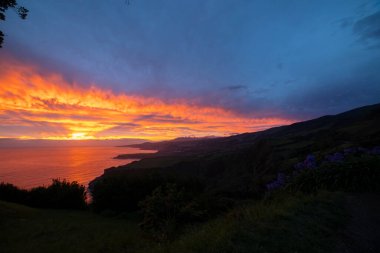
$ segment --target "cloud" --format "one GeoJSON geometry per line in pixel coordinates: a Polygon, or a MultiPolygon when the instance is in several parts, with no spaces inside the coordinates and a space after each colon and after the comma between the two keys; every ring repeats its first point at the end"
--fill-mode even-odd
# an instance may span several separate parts
{"type": "Polygon", "coordinates": [[[284,101],[284,111],[287,111],[286,116],[291,118],[293,114],[301,118],[308,119],[327,114],[336,114],[357,107],[380,102],[380,74],[378,70],[380,67],[379,57],[372,60],[343,73],[338,72],[336,76],[329,75],[318,79],[318,86],[308,89],[301,93],[293,93],[284,101]]]}
{"type": "Polygon", "coordinates": [[[1,137],[14,137],[60,139],[69,139],[79,135],[85,138],[139,138],[164,139],[187,136],[223,135],[233,132],[244,132],[266,128],[265,126],[281,125],[293,122],[292,120],[278,117],[254,118],[234,112],[219,106],[200,104],[190,99],[178,99],[164,100],[154,97],[140,96],[123,93],[117,94],[110,90],[103,89],[94,84],[90,86],[72,82],[68,82],[60,74],[41,71],[35,66],[23,63],[11,58],[1,58],[0,63],[0,122],[1,137]]]}
{"type": "Polygon", "coordinates": [[[353,17],[345,17],[347,18],[342,18],[335,22],[334,23],[338,24],[340,28],[345,29],[352,26],[354,24],[354,20],[353,17]]]}
{"type": "Polygon", "coordinates": [[[358,36],[360,40],[368,45],[368,47],[373,48],[380,48],[380,11],[379,11],[375,13],[367,16],[359,20],[354,24],[353,29],[354,33],[358,36]]]}
{"type": "Polygon", "coordinates": [[[24,116],[25,112],[9,111],[0,111],[0,138],[22,138],[30,136],[42,136],[46,135],[61,136],[65,136],[70,134],[69,130],[61,124],[44,121],[36,120],[31,120],[24,116]]]}
{"type": "Polygon", "coordinates": [[[232,86],[227,86],[226,89],[233,91],[241,90],[245,90],[249,88],[245,85],[230,85],[232,86]]]}

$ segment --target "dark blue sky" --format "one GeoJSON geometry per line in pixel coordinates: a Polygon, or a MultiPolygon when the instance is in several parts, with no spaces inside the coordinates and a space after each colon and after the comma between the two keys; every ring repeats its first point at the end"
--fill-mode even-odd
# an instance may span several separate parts
{"type": "Polygon", "coordinates": [[[177,98],[191,99],[202,105],[219,106],[247,115],[258,117],[289,117],[302,120],[326,114],[336,113],[362,105],[380,102],[380,1],[334,0],[307,1],[303,0],[274,1],[234,0],[131,0],[128,6],[124,0],[104,1],[85,0],[67,1],[62,0],[18,1],[30,10],[27,20],[22,21],[9,11],[7,21],[1,24],[1,28],[6,35],[4,47],[0,52],[0,56],[8,54],[20,60],[39,65],[43,71],[60,73],[70,82],[76,82],[86,85],[94,84],[115,92],[155,97],[166,100],[177,98]]]}

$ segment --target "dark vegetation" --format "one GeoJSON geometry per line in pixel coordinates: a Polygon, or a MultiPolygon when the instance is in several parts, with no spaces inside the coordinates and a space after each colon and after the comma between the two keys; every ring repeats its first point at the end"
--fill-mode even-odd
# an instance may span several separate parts
{"type": "MultiPolygon", "coordinates": [[[[6,18],[5,13],[8,9],[12,9],[15,10],[21,19],[26,19],[28,12],[28,11],[25,7],[21,6],[18,5],[16,0],[0,0],[0,21],[5,21],[6,18]]],[[[1,49],[3,44],[4,38],[4,34],[1,30],[0,33],[0,47],[1,49]]]]}
{"type": "MultiPolygon", "coordinates": [[[[357,109],[341,114],[271,129],[257,133],[239,135],[225,138],[183,139],[161,143],[144,143],[140,147],[154,149],[162,147],[156,155],[128,165],[106,170],[105,174],[91,182],[89,186],[92,196],[91,221],[85,219],[87,224],[73,218],[82,228],[70,228],[77,225],[58,225],[58,230],[49,235],[41,236],[29,231],[35,239],[50,240],[68,233],[88,233],[88,237],[82,239],[102,238],[102,232],[94,229],[97,223],[124,235],[126,239],[108,237],[92,247],[77,245],[78,249],[66,244],[72,253],[91,248],[96,252],[336,252],[343,230],[350,219],[344,203],[347,194],[362,192],[380,194],[380,147],[380,104],[357,109]],[[128,228],[123,228],[115,223],[129,222],[128,228]]],[[[84,204],[84,188],[75,183],[54,181],[52,186],[24,191],[7,184],[0,184],[0,199],[38,207],[59,208],[82,208],[84,204]],[[66,204],[65,199],[76,199],[75,204],[66,204]],[[59,201],[54,203],[52,196],[58,196],[59,201]]],[[[6,213],[8,209],[18,209],[13,206],[2,208],[0,201],[0,215],[5,212],[8,219],[3,223],[9,227],[19,225],[19,217],[25,217],[24,211],[16,219],[6,213]]],[[[63,252],[57,244],[50,243],[45,251],[63,252]]],[[[33,222],[40,222],[40,216],[34,215],[29,227],[37,226],[33,222]]],[[[7,241],[15,237],[11,234],[2,235],[7,241]]],[[[3,247],[17,247],[8,241],[3,247]]],[[[59,214],[48,214],[60,218],[59,214]]]]}
{"type": "Polygon", "coordinates": [[[97,252],[176,253],[187,253],[194,252],[198,253],[257,252],[261,253],[302,252],[333,252],[338,235],[337,231],[343,228],[348,218],[345,211],[343,195],[325,192],[314,195],[300,195],[294,196],[280,195],[238,208],[206,223],[195,224],[187,228],[172,241],[165,243],[153,240],[140,231],[137,220],[131,216],[123,216],[107,217],[88,212],[36,209],[0,201],[0,244],[1,252],[28,252],[32,253],[51,252],[97,252]]]}
{"type": "Polygon", "coordinates": [[[176,185],[172,184],[166,184],[168,185],[160,186],[153,191],[154,192],[139,204],[143,211],[143,219],[140,225],[140,227],[155,239],[159,241],[165,241],[174,237],[179,225],[188,222],[197,220],[197,214],[202,217],[202,213],[198,211],[198,207],[194,205],[192,201],[189,201],[189,194],[186,194],[183,189],[179,189],[176,185]]]}
{"type": "Polygon", "coordinates": [[[323,164],[320,168],[304,171],[295,176],[286,186],[288,190],[292,192],[315,193],[320,190],[354,192],[380,192],[380,184],[378,183],[380,179],[380,155],[362,155],[360,156],[351,156],[345,161],[334,163],[329,163],[323,164]]]}
{"type": "MultiPolygon", "coordinates": [[[[194,212],[194,216],[203,219],[207,219],[234,207],[241,205],[247,201],[261,199],[266,193],[268,184],[277,178],[279,173],[286,175],[293,173],[294,166],[305,158],[309,154],[313,154],[320,162],[326,156],[348,148],[358,147],[365,147],[372,148],[380,143],[380,104],[367,106],[334,116],[325,116],[317,119],[255,133],[242,134],[225,138],[183,139],[158,143],[146,143],[132,146],[147,149],[159,149],[158,153],[149,158],[123,166],[106,170],[105,174],[92,182],[90,188],[93,198],[93,205],[96,210],[104,210],[108,209],[121,212],[136,211],[139,206],[139,202],[150,196],[155,189],[169,184],[173,184],[187,194],[186,200],[187,204],[198,208],[194,212]]],[[[348,186],[357,183],[349,180],[359,180],[355,175],[359,173],[372,178],[378,177],[377,160],[373,161],[369,158],[367,165],[355,164],[355,159],[363,160],[358,156],[353,156],[350,169],[346,170],[337,165],[327,164],[318,170],[303,173],[297,180],[301,181],[314,179],[318,183],[331,185],[331,188],[305,183],[310,188],[314,187],[330,190],[350,190],[349,187],[366,187],[364,182],[358,182],[358,186],[348,186]],[[372,164],[370,170],[365,166],[372,164]]],[[[301,191],[309,191],[299,186],[301,191]]]]}
{"type": "Polygon", "coordinates": [[[86,196],[85,187],[75,182],[69,182],[65,180],[53,179],[52,184],[46,187],[36,187],[29,190],[21,189],[11,184],[4,183],[0,183],[0,200],[13,202],[35,207],[43,208],[66,209],[84,209],[86,206],[86,196]]]}

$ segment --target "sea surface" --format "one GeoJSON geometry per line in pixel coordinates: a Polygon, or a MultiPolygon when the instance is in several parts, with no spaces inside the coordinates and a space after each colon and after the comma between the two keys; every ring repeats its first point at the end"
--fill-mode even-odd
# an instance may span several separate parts
{"type": "Polygon", "coordinates": [[[56,146],[52,147],[0,147],[0,182],[4,182],[11,183],[22,188],[30,188],[50,184],[53,178],[66,179],[70,181],[76,181],[87,186],[91,180],[101,175],[106,168],[127,164],[136,160],[130,159],[117,160],[112,158],[120,154],[137,153],[149,153],[154,151],[142,151],[136,148],[104,146],[88,147],[61,147],[56,146]]]}

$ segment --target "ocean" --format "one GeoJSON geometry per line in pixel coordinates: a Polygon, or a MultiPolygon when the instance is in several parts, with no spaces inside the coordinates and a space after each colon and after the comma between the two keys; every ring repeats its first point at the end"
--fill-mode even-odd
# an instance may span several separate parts
{"type": "Polygon", "coordinates": [[[0,182],[11,183],[19,187],[28,189],[29,188],[50,184],[52,179],[56,178],[65,179],[83,184],[87,187],[89,182],[93,179],[101,175],[106,168],[127,164],[136,160],[130,159],[118,160],[112,158],[120,154],[137,153],[146,153],[150,151],[142,151],[136,148],[124,147],[102,146],[79,146],[54,146],[52,147],[0,147],[0,182]]]}

